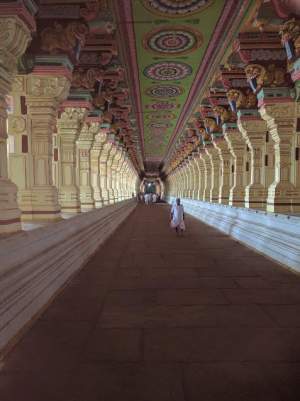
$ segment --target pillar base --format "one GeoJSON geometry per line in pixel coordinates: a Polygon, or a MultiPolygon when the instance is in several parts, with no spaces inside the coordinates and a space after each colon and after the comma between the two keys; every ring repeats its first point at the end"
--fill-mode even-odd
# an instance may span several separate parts
{"type": "Polygon", "coordinates": [[[4,178],[0,178],[0,234],[5,234],[17,232],[22,230],[20,215],[21,217],[21,212],[16,201],[17,197],[17,186],[9,180],[4,178]]]}
{"type": "Polygon", "coordinates": [[[268,192],[267,205],[267,211],[271,212],[280,213],[300,213],[300,194],[293,184],[289,183],[281,183],[277,184],[272,184],[269,188],[268,192]]]}
{"type": "Polygon", "coordinates": [[[81,209],[81,207],[78,195],[78,191],[76,187],[61,187],[59,191],[58,198],[59,203],[61,207],[61,211],[65,213],[80,213],[81,209]]]}
{"type": "Polygon", "coordinates": [[[229,204],[230,206],[243,207],[245,206],[245,193],[244,188],[235,188],[231,190],[229,196],[229,204]]]}
{"type": "Polygon", "coordinates": [[[217,188],[216,190],[212,190],[210,196],[210,202],[215,203],[219,203],[219,192],[217,188]]]}
{"type": "Polygon", "coordinates": [[[86,212],[94,209],[95,207],[93,196],[93,193],[90,187],[82,187],[81,185],[80,190],[79,198],[80,200],[80,208],[81,212],[86,212]]]}
{"type": "Polygon", "coordinates": [[[105,206],[110,204],[109,200],[110,196],[109,191],[107,190],[103,190],[102,188],[101,192],[101,196],[102,204],[103,205],[105,206]]]}
{"type": "Polygon", "coordinates": [[[228,205],[229,203],[229,197],[219,197],[218,202],[219,204],[228,205]]]}
{"type": "Polygon", "coordinates": [[[260,184],[255,184],[257,185],[253,185],[246,187],[245,192],[245,207],[248,208],[256,209],[261,210],[266,210],[267,189],[262,185],[260,184]]]}
{"type": "Polygon", "coordinates": [[[37,186],[28,191],[22,191],[20,195],[20,205],[22,212],[22,221],[26,222],[33,221],[49,222],[53,222],[61,220],[61,214],[60,216],[61,209],[58,203],[57,191],[54,186],[37,186]]]}

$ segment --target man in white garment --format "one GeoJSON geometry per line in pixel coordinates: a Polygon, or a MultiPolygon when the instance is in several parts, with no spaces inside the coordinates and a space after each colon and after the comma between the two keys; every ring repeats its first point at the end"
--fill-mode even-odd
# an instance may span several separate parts
{"type": "Polygon", "coordinates": [[[171,209],[171,227],[175,229],[177,234],[180,233],[184,234],[182,233],[185,229],[184,216],[184,211],[183,207],[180,203],[180,199],[178,198],[177,198],[171,209]]]}
{"type": "Polygon", "coordinates": [[[152,202],[155,203],[156,203],[157,199],[157,195],[154,193],[152,196],[152,202]]]}

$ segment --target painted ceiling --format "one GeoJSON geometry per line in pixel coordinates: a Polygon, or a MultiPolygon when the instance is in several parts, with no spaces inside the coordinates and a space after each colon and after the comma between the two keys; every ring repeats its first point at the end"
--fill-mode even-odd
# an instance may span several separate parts
{"type": "Polygon", "coordinates": [[[179,120],[199,68],[224,6],[224,0],[120,0],[119,4],[123,2],[125,15],[120,13],[119,16],[126,17],[126,23],[131,22],[134,37],[128,39],[127,46],[134,46],[136,60],[131,60],[133,64],[136,63],[135,72],[135,83],[140,87],[136,91],[140,108],[139,113],[143,144],[144,155],[145,161],[162,161],[165,155],[170,141],[179,120]]]}
{"type": "Polygon", "coordinates": [[[223,1],[192,1],[145,0],[145,1],[134,1],[133,16],[137,53],[137,61],[139,68],[139,76],[143,118],[145,159],[163,159],[170,139],[174,131],[198,69],[223,6],[223,1]]]}

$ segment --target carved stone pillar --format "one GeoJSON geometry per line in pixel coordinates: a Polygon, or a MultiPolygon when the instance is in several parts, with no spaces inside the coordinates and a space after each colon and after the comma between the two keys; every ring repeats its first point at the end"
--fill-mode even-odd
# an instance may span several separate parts
{"type": "Polygon", "coordinates": [[[229,199],[229,204],[235,206],[244,207],[245,203],[245,197],[244,174],[245,162],[246,146],[245,141],[241,134],[237,128],[236,124],[231,123],[229,124],[223,124],[223,130],[224,136],[229,148],[233,158],[233,185],[230,190],[229,199]]]}
{"type": "Polygon", "coordinates": [[[199,155],[197,160],[198,164],[199,174],[199,182],[198,199],[202,201],[204,200],[205,191],[206,185],[206,164],[203,159],[202,156],[202,155],[204,151],[202,149],[200,150],[199,151],[199,155]]]}
{"type": "Polygon", "coordinates": [[[273,89],[269,88],[268,90],[262,89],[258,95],[259,103],[259,110],[261,117],[267,122],[268,130],[274,141],[275,169],[275,180],[268,189],[267,210],[271,212],[295,213],[300,211],[300,191],[292,182],[291,166],[294,160],[293,144],[293,140],[296,130],[295,124],[296,106],[295,102],[289,96],[278,98],[278,88],[273,89]]]}
{"type": "Polygon", "coordinates": [[[114,180],[115,170],[114,166],[115,164],[115,160],[117,156],[118,151],[117,147],[115,143],[114,142],[111,148],[107,162],[107,181],[108,199],[108,203],[111,204],[115,203],[114,184],[114,180]]]}
{"type": "Polygon", "coordinates": [[[214,134],[212,136],[212,142],[216,150],[218,151],[220,159],[220,177],[219,184],[218,203],[223,204],[229,204],[229,196],[231,185],[230,187],[231,165],[232,156],[229,149],[228,144],[225,140],[222,133],[222,136],[214,134]]]}
{"type": "Polygon", "coordinates": [[[78,179],[79,195],[81,211],[86,212],[95,208],[95,202],[93,196],[93,192],[91,170],[91,151],[94,139],[98,132],[100,126],[99,121],[87,121],[83,126],[76,142],[78,165],[78,179]]]}
{"type": "Polygon", "coordinates": [[[208,155],[205,150],[201,155],[202,160],[204,164],[204,172],[205,174],[203,196],[203,200],[209,202],[210,200],[210,193],[212,185],[212,182],[211,178],[212,174],[212,169],[209,155],[208,155]]]}
{"type": "Polygon", "coordinates": [[[30,25],[25,23],[26,19],[26,8],[21,3],[14,12],[14,3],[7,4],[12,14],[5,16],[4,11],[0,16],[0,234],[14,232],[21,230],[20,218],[21,214],[17,202],[17,187],[8,177],[7,154],[7,130],[6,126],[7,114],[7,109],[6,96],[10,93],[13,81],[16,75],[18,59],[23,55],[31,39],[31,32],[33,29],[30,25]],[[17,14],[21,15],[25,13],[23,19],[19,18],[17,14]]]}
{"type": "Polygon", "coordinates": [[[59,167],[60,174],[59,175],[58,191],[59,202],[62,212],[71,213],[77,213],[81,212],[79,189],[76,182],[76,143],[84,121],[87,112],[86,108],[76,107],[65,107],[65,108],[57,122],[58,131],[59,149],[60,156],[59,161],[60,166],[59,167]]]}
{"type": "Polygon", "coordinates": [[[125,149],[123,149],[123,157],[121,161],[120,168],[120,173],[119,171],[120,176],[119,181],[119,187],[118,192],[120,200],[124,200],[126,198],[125,195],[125,179],[126,171],[127,159],[127,155],[125,149]]]}
{"type": "Polygon", "coordinates": [[[115,201],[118,202],[122,200],[121,181],[121,177],[123,162],[124,164],[125,154],[124,150],[120,145],[119,150],[119,154],[116,162],[115,171],[115,185],[114,187],[115,201]]]}
{"type": "Polygon", "coordinates": [[[211,166],[211,181],[210,198],[210,202],[217,203],[219,202],[220,180],[220,166],[221,162],[219,152],[215,147],[211,146],[205,148],[207,154],[209,158],[211,166]]]}
{"type": "Polygon", "coordinates": [[[185,197],[187,198],[191,198],[192,188],[192,178],[193,180],[192,173],[191,158],[189,155],[188,158],[186,161],[186,165],[185,169],[187,178],[186,191],[185,197]]]}
{"type": "Polygon", "coordinates": [[[58,200],[57,188],[53,185],[52,172],[52,137],[56,124],[57,113],[60,103],[67,97],[70,86],[70,73],[59,67],[51,67],[51,71],[47,70],[48,75],[44,75],[44,70],[37,73],[30,74],[27,79],[26,101],[28,114],[31,124],[31,136],[32,168],[33,184],[28,196],[28,204],[22,212],[27,218],[31,220],[54,221],[60,219],[60,208],[58,200]]]}
{"type": "Polygon", "coordinates": [[[191,161],[192,171],[192,189],[191,198],[193,199],[197,199],[198,185],[199,175],[199,171],[196,162],[197,152],[193,152],[193,156],[191,161]]]}
{"type": "Polygon", "coordinates": [[[108,186],[110,181],[111,171],[110,166],[108,165],[110,158],[110,153],[113,147],[113,140],[109,139],[109,135],[111,135],[112,134],[108,134],[107,139],[101,150],[100,155],[99,162],[100,160],[100,178],[101,196],[102,204],[104,205],[108,205],[110,196],[109,190],[109,186],[108,186]]]}
{"type": "Polygon", "coordinates": [[[93,197],[94,203],[96,208],[99,208],[103,206],[102,191],[100,177],[100,156],[103,147],[107,140],[107,130],[100,128],[99,132],[95,136],[93,141],[90,155],[91,163],[91,181],[93,192],[93,197]]]}
{"type": "Polygon", "coordinates": [[[267,129],[266,122],[261,119],[256,111],[251,112],[248,110],[240,110],[238,113],[238,127],[245,141],[248,146],[251,157],[250,166],[251,177],[250,180],[250,184],[245,187],[245,207],[264,210],[266,209],[267,189],[264,185],[264,169],[265,155],[264,155],[266,135],[267,129]]]}

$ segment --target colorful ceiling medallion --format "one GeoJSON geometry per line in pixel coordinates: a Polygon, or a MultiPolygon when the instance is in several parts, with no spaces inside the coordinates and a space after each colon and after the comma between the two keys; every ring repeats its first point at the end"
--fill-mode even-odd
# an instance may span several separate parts
{"type": "Polygon", "coordinates": [[[143,44],[145,48],[159,54],[172,55],[182,55],[193,51],[199,48],[203,42],[201,33],[193,28],[185,26],[172,26],[172,29],[165,27],[157,29],[148,33],[143,40],[143,44]]]}
{"type": "Polygon", "coordinates": [[[183,88],[182,88],[178,86],[161,85],[157,85],[151,87],[146,90],[146,93],[148,96],[162,98],[166,98],[180,96],[183,92],[183,88]]]}
{"type": "Polygon", "coordinates": [[[201,11],[212,3],[212,0],[143,0],[143,4],[148,10],[165,16],[172,17],[181,17],[189,15],[201,11]]]}
{"type": "Polygon", "coordinates": [[[192,67],[187,64],[179,62],[162,62],[160,63],[156,63],[152,64],[145,68],[144,75],[148,78],[155,80],[167,81],[174,80],[179,80],[183,79],[192,74],[192,67]]]}
{"type": "Polygon", "coordinates": [[[146,114],[146,118],[149,120],[166,120],[175,119],[176,117],[176,115],[172,113],[164,112],[166,113],[150,113],[146,114]]]}
{"type": "Polygon", "coordinates": [[[171,110],[176,108],[180,106],[179,105],[165,101],[163,101],[161,102],[153,103],[146,106],[146,108],[150,108],[154,110],[171,110]]]}

